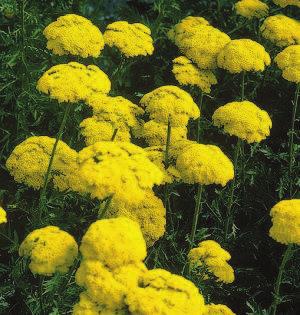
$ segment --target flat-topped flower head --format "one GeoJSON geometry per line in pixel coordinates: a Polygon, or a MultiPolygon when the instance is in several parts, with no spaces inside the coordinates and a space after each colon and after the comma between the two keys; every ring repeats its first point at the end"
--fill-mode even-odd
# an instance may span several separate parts
{"type": "Polygon", "coordinates": [[[283,78],[291,82],[293,82],[299,84],[300,82],[300,45],[293,45],[286,48],[275,57],[275,62],[280,69],[282,70],[282,74],[283,78]]]}
{"type": "Polygon", "coordinates": [[[248,39],[236,39],[238,40],[233,40],[224,47],[220,52],[217,59],[218,61],[218,67],[228,70],[231,73],[239,73],[245,71],[252,71],[256,72],[260,71],[264,71],[266,66],[270,65],[271,61],[270,56],[266,51],[264,47],[258,43],[252,40],[248,39]]]}
{"type": "Polygon", "coordinates": [[[7,215],[5,210],[1,207],[0,208],[0,224],[5,223],[7,223],[7,215]]]}
{"type": "Polygon", "coordinates": [[[135,23],[131,24],[126,21],[118,21],[112,23],[108,25],[104,33],[104,40],[107,45],[111,47],[116,47],[123,54],[127,57],[133,57],[141,55],[144,56],[148,55],[152,55],[154,50],[153,44],[153,40],[151,36],[151,31],[148,27],[143,24],[139,23],[135,23]]]}
{"type": "Polygon", "coordinates": [[[191,249],[188,255],[189,262],[192,268],[204,266],[207,267],[208,271],[212,273],[219,281],[226,283],[232,283],[234,280],[234,272],[233,268],[229,265],[227,261],[231,259],[231,255],[216,242],[212,240],[207,240],[199,243],[197,248],[191,249]]]}
{"type": "Polygon", "coordinates": [[[225,305],[219,304],[208,304],[207,306],[206,304],[206,309],[203,315],[236,315],[232,310],[225,305]]]}
{"type": "Polygon", "coordinates": [[[179,56],[173,60],[173,67],[172,71],[175,76],[176,80],[182,85],[193,85],[197,86],[205,93],[211,93],[211,85],[217,84],[217,79],[213,72],[209,70],[202,70],[194,64],[187,58],[183,56],[179,56]]]}
{"type": "Polygon", "coordinates": [[[272,122],[267,112],[262,110],[253,103],[248,101],[243,101],[239,102],[231,102],[225,105],[218,108],[214,113],[212,118],[213,120],[213,124],[219,127],[223,127],[225,132],[231,135],[237,136],[239,138],[248,142],[248,143],[259,142],[265,139],[270,135],[270,130],[272,126],[272,122]]]}
{"type": "Polygon", "coordinates": [[[277,5],[281,7],[285,7],[289,5],[296,6],[300,8],[300,0],[273,0],[273,2],[277,5]]]}
{"type": "Polygon", "coordinates": [[[59,102],[68,102],[75,103],[81,101],[87,101],[93,94],[106,94],[110,91],[111,83],[109,79],[105,73],[95,65],[86,66],[76,62],[69,62],[71,63],[55,65],[45,72],[37,82],[37,89],[41,92],[47,94],[52,98],[57,100],[59,102]]]}
{"type": "Polygon", "coordinates": [[[261,33],[264,38],[269,40],[277,46],[282,47],[288,46],[296,44],[300,44],[300,22],[297,20],[286,16],[281,14],[272,16],[266,18],[260,28],[261,33]]]}
{"type": "Polygon", "coordinates": [[[179,172],[183,182],[191,184],[199,184],[203,185],[218,184],[225,186],[229,180],[233,179],[234,175],[234,169],[232,163],[227,156],[223,153],[219,147],[212,145],[197,144],[187,145],[178,155],[176,163],[176,167],[179,172]]]}
{"type": "Polygon", "coordinates": [[[19,250],[19,255],[28,257],[31,261],[29,265],[30,270],[35,274],[46,275],[48,276],[54,274],[55,272],[66,273],[74,261],[78,254],[78,247],[76,242],[72,236],[68,233],[59,229],[57,226],[48,226],[43,228],[35,230],[29,234],[21,244],[19,250]]]}
{"type": "Polygon", "coordinates": [[[54,54],[61,55],[67,55],[69,54],[86,58],[90,56],[94,57],[98,57],[101,51],[104,47],[104,40],[101,32],[97,26],[87,19],[81,16],[74,14],[66,14],[68,15],[61,16],[54,22],[50,24],[44,29],[43,33],[47,39],[47,48],[53,51],[54,54]]]}
{"type": "Polygon", "coordinates": [[[236,12],[239,16],[240,15],[249,19],[258,18],[262,18],[268,16],[269,8],[267,4],[259,0],[240,0],[242,1],[238,1],[235,5],[236,12]]]}
{"type": "Polygon", "coordinates": [[[278,242],[284,244],[295,244],[300,245],[300,199],[293,199],[289,200],[283,200],[279,202],[272,208],[270,213],[272,221],[272,226],[269,233],[272,238],[278,242]]]}
{"type": "Polygon", "coordinates": [[[193,100],[190,94],[176,86],[169,85],[160,87],[144,95],[140,101],[140,103],[145,109],[146,113],[149,113],[150,119],[154,120],[159,123],[168,124],[168,120],[170,119],[171,125],[174,127],[185,127],[188,123],[189,119],[197,119],[200,115],[200,111],[197,105],[193,100]]]}

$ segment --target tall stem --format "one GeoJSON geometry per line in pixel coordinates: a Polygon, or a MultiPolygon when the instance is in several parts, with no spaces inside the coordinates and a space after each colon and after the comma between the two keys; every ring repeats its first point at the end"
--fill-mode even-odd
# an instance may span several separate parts
{"type": "Polygon", "coordinates": [[[201,213],[202,207],[201,201],[203,190],[203,185],[199,184],[198,183],[197,191],[195,208],[193,220],[191,233],[190,238],[190,247],[192,248],[194,243],[197,226],[199,218],[199,214],[201,213]]]}
{"type": "MultiPolygon", "coordinates": [[[[200,115],[197,121],[197,140],[198,144],[200,142],[201,128],[201,117],[200,115]]],[[[203,92],[201,91],[200,97],[200,101],[199,105],[200,113],[201,114],[202,107],[203,101],[203,92]]]]}
{"type": "Polygon", "coordinates": [[[245,97],[245,71],[242,72],[242,76],[241,91],[241,100],[244,101],[245,97]]]}
{"type": "MultiPolygon", "coordinates": [[[[168,121],[167,134],[166,145],[164,161],[164,165],[166,169],[169,167],[169,153],[171,134],[171,123],[170,118],[169,116],[168,121]]],[[[166,182],[164,189],[164,205],[167,209],[168,197],[169,199],[169,192],[168,185],[166,182]]]]}

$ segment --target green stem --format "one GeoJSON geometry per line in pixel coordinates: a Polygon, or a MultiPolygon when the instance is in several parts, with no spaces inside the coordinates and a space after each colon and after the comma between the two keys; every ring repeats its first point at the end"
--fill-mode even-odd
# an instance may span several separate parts
{"type": "MultiPolygon", "coordinates": [[[[171,123],[170,118],[169,116],[168,121],[167,133],[166,146],[164,160],[164,165],[166,170],[169,166],[169,153],[171,134],[171,123]]],[[[168,185],[166,182],[164,189],[164,205],[167,210],[167,205],[169,196],[169,192],[168,185]]]]}
{"type": "Polygon", "coordinates": [[[245,97],[245,74],[246,74],[244,70],[242,73],[242,77],[241,92],[241,100],[244,101],[245,97]]]}
{"type": "Polygon", "coordinates": [[[194,244],[195,236],[197,228],[198,223],[199,215],[200,214],[202,209],[202,205],[201,201],[203,190],[203,185],[198,184],[196,199],[195,209],[194,214],[193,220],[191,233],[190,238],[190,248],[192,248],[194,244]]]}
{"type": "Polygon", "coordinates": [[[98,217],[98,219],[103,219],[105,216],[108,210],[112,200],[113,196],[114,195],[111,195],[106,199],[105,204],[103,210],[99,212],[98,217]]]}
{"type": "MultiPolygon", "coordinates": [[[[201,116],[199,116],[197,123],[197,140],[198,144],[200,142],[201,128],[201,116]]],[[[200,113],[201,114],[202,107],[203,101],[203,92],[201,91],[200,97],[200,101],[199,105],[200,113]]]]}
{"type": "Polygon", "coordinates": [[[43,297],[43,286],[44,276],[39,276],[39,294],[38,292],[39,296],[39,299],[41,311],[41,314],[45,314],[44,306],[43,297]]]}
{"type": "Polygon", "coordinates": [[[118,128],[116,128],[113,133],[111,140],[112,141],[114,141],[116,137],[118,132],[118,128]]]}

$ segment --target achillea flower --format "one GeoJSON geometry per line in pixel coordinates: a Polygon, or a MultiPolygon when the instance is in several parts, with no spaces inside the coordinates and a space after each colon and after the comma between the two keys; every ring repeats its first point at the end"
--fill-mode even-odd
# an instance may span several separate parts
{"type": "Polygon", "coordinates": [[[206,307],[205,311],[203,315],[236,315],[236,314],[232,312],[232,310],[225,305],[219,304],[207,304],[206,307]]]}
{"type": "Polygon", "coordinates": [[[160,314],[186,314],[193,315],[195,314],[202,315],[205,309],[203,296],[200,293],[197,287],[191,282],[180,276],[172,274],[165,270],[159,269],[155,269],[144,273],[140,278],[138,287],[128,292],[126,299],[126,303],[128,306],[131,314],[147,315],[160,314]]]}
{"type": "Polygon", "coordinates": [[[300,45],[293,45],[286,48],[275,57],[275,61],[278,66],[282,71],[282,74],[283,78],[289,81],[294,82],[298,84],[300,83],[300,45]]]}
{"type": "Polygon", "coordinates": [[[180,174],[182,179],[185,183],[206,185],[215,184],[220,184],[223,186],[234,177],[234,170],[232,162],[228,158],[221,150],[219,147],[212,145],[194,144],[192,145],[188,145],[178,156],[176,163],[176,167],[180,174]]]}
{"type": "Polygon", "coordinates": [[[152,55],[154,49],[153,44],[153,40],[151,36],[151,30],[146,26],[140,23],[135,23],[131,24],[125,21],[118,21],[112,23],[108,25],[104,33],[104,40],[107,45],[111,47],[115,46],[123,54],[127,57],[133,57],[141,55],[145,56],[148,55],[152,55]]]}
{"type": "Polygon", "coordinates": [[[0,208],[0,224],[5,223],[7,223],[7,215],[5,210],[1,207],[0,208]]]}
{"type": "Polygon", "coordinates": [[[242,1],[238,1],[235,5],[236,12],[239,16],[240,15],[249,19],[256,18],[262,18],[266,16],[268,16],[269,8],[267,4],[259,0],[240,0],[242,1]]]}
{"type": "Polygon", "coordinates": [[[231,102],[225,105],[218,108],[214,113],[212,118],[213,120],[213,124],[219,127],[223,126],[225,132],[231,135],[237,136],[239,138],[248,142],[248,143],[259,142],[265,139],[270,135],[270,130],[272,126],[272,122],[267,112],[262,110],[253,103],[248,101],[243,101],[239,102],[231,102]]]}
{"type": "Polygon", "coordinates": [[[35,230],[28,235],[27,236],[20,246],[19,251],[19,255],[29,257],[31,261],[29,267],[32,273],[49,276],[55,273],[55,272],[66,273],[74,261],[78,254],[78,247],[76,242],[72,236],[68,233],[59,229],[57,226],[48,226],[43,228],[35,230]]]}
{"type": "Polygon", "coordinates": [[[178,157],[185,149],[194,144],[197,144],[197,142],[192,140],[184,139],[185,140],[180,140],[173,143],[172,144],[169,149],[169,151],[170,159],[176,162],[176,161],[178,157]]]}
{"type": "Polygon", "coordinates": [[[261,33],[264,38],[269,40],[275,44],[276,46],[283,47],[298,44],[300,44],[300,22],[297,20],[286,16],[281,14],[272,16],[266,18],[260,28],[261,33]]]}
{"type": "Polygon", "coordinates": [[[163,86],[156,89],[151,92],[144,95],[140,101],[141,105],[145,107],[145,111],[150,114],[150,119],[154,120],[159,123],[168,124],[168,119],[170,119],[172,127],[182,127],[187,125],[189,119],[197,119],[200,115],[200,111],[197,105],[193,100],[190,94],[183,90],[175,86],[163,86]]]}
{"type": "Polygon", "coordinates": [[[207,93],[211,93],[211,85],[217,84],[217,79],[213,72],[209,70],[201,70],[195,65],[187,58],[183,56],[179,56],[173,60],[173,67],[172,71],[174,74],[177,81],[182,85],[195,85],[199,87],[203,92],[207,93]]]}
{"type": "Polygon", "coordinates": [[[284,244],[295,244],[300,245],[300,199],[292,199],[290,200],[283,200],[279,202],[272,208],[270,213],[272,220],[273,225],[272,226],[269,233],[272,238],[278,242],[284,244]]]}
{"type": "Polygon", "coordinates": [[[188,258],[192,268],[204,266],[207,267],[208,271],[212,273],[219,281],[226,283],[232,283],[234,280],[234,270],[227,262],[231,257],[229,253],[225,250],[216,242],[212,240],[207,240],[199,243],[198,247],[191,249],[188,255],[188,258]]]}
{"type": "Polygon", "coordinates": [[[93,94],[106,94],[110,91],[111,83],[106,74],[95,65],[86,66],[76,62],[71,62],[69,63],[56,65],[47,70],[37,82],[37,89],[41,92],[48,94],[51,98],[55,99],[59,102],[69,102],[73,103],[81,101],[87,101],[93,94]]]}
{"type": "Polygon", "coordinates": [[[271,61],[269,54],[265,50],[263,46],[256,42],[249,39],[240,39],[236,40],[233,40],[224,47],[220,52],[217,59],[218,63],[218,67],[225,69],[232,73],[239,73],[245,71],[264,71],[266,66],[270,65],[271,61]]]}
{"type": "Polygon", "coordinates": [[[68,14],[58,18],[56,21],[51,23],[45,28],[43,33],[47,39],[47,48],[53,51],[54,54],[60,55],[64,55],[68,54],[80,56],[84,58],[91,56],[94,57],[98,57],[101,51],[104,47],[104,40],[101,32],[91,21],[81,16],[74,14],[68,14]]]}
{"type": "Polygon", "coordinates": [[[285,7],[289,5],[291,5],[295,6],[300,7],[300,0],[273,0],[273,1],[275,4],[280,6],[281,7],[285,7]]]}

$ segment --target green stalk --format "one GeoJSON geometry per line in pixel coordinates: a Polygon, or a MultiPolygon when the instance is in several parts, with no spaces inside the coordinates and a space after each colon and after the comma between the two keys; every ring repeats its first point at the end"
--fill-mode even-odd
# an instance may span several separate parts
{"type": "Polygon", "coordinates": [[[242,77],[241,92],[241,100],[244,101],[245,97],[245,74],[246,74],[244,70],[242,73],[242,77]]]}
{"type": "Polygon", "coordinates": [[[112,136],[111,141],[114,141],[116,137],[118,132],[118,128],[116,128],[116,130],[115,128],[112,136]]]}
{"type": "MultiPolygon", "coordinates": [[[[164,160],[164,165],[166,169],[169,167],[169,153],[171,134],[171,123],[170,118],[169,116],[168,121],[167,133],[166,146],[164,160]]],[[[166,182],[164,189],[164,205],[167,210],[167,206],[169,195],[169,188],[167,183],[166,182]]]]}
{"type": "Polygon", "coordinates": [[[105,204],[103,210],[99,212],[98,217],[98,219],[103,219],[105,217],[106,213],[108,210],[112,200],[113,196],[114,195],[110,195],[105,201],[105,204]]]}
{"type": "Polygon", "coordinates": [[[195,208],[193,220],[191,233],[190,238],[190,248],[192,248],[194,243],[196,231],[199,218],[199,214],[200,214],[202,209],[202,205],[201,200],[203,192],[203,185],[199,184],[198,183],[197,191],[195,208]]]}
{"type": "MultiPolygon", "coordinates": [[[[200,116],[197,121],[197,140],[198,144],[200,142],[201,126],[201,116],[200,116]]],[[[201,114],[202,107],[203,101],[203,92],[201,91],[200,97],[200,101],[199,105],[200,113],[201,114]]]]}

